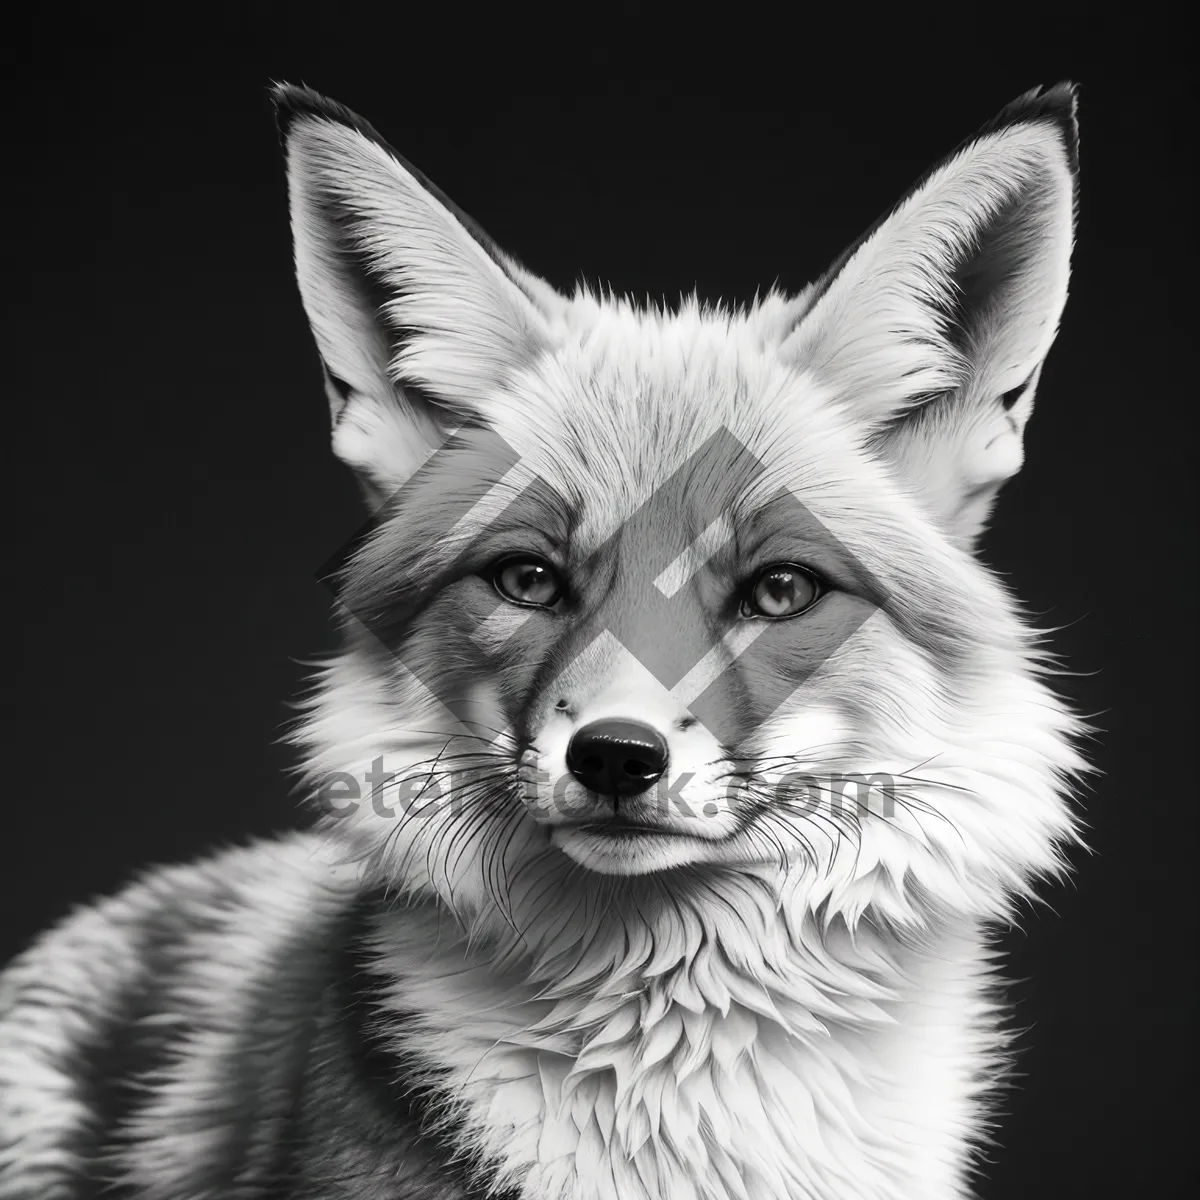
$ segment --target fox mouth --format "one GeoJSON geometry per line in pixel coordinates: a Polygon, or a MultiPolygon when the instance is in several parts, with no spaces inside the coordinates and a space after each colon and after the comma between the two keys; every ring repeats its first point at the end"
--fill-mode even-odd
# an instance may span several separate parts
{"type": "Polygon", "coordinates": [[[576,830],[593,835],[623,838],[633,838],[641,836],[662,837],[674,837],[681,836],[678,832],[654,825],[632,821],[618,816],[605,820],[584,822],[574,826],[576,830]]]}
{"type": "Polygon", "coordinates": [[[578,821],[555,827],[551,835],[552,843],[578,864],[601,875],[626,876],[657,874],[693,864],[704,859],[707,839],[683,831],[615,816],[607,819],[578,821]]]}

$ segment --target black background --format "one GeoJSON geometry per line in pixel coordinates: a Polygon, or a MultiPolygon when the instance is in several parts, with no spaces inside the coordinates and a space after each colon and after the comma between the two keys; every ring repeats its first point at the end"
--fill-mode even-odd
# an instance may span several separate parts
{"type": "Polygon", "coordinates": [[[1195,658],[1194,389],[1182,367],[1193,337],[1184,309],[1191,268],[1191,104],[1153,7],[1074,33],[1006,10],[972,29],[925,14],[881,33],[865,8],[837,32],[814,26],[806,8],[680,10],[668,20],[618,8],[568,9],[492,29],[449,7],[436,26],[397,7],[371,12],[337,5],[318,10],[153,10],[100,21],[48,6],[7,52],[19,83],[7,113],[10,470],[18,485],[9,553],[19,650],[0,873],[3,958],[71,904],[118,885],[132,870],[298,821],[279,735],[305,674],[301,659],[331,649],[327,595],[313,574],[359,523],[353,482],[330,457],[317,362],[292,280],[283,172],[264,86],[273,78],[308,83],[362,113],[512,252],[561,288],[582,275],[634,294],[751,298],[760,285],[802,286],[928,166],[1023,89],[1069,76],[1082,84],[1082,206],[1071,302],[1041,383],[1024,472],[1006,492],[984,552],[1040,616],[1074,674],[1061,684],[1100,729],[1091,753],[1101,771],[1084,800],[1093,854],[1075,854],[1077,874],[1007,938],[1023,1052],[983,1196],[1168,1195],[1181,1185],[1192,1080],[1195,658]]]}

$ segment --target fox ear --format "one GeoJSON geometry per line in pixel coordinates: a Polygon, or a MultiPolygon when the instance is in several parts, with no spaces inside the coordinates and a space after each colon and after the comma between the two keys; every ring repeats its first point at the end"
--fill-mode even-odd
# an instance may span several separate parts
{"type": "Polygon", "coordinates": [[[982,528],[998,489],[1023,463],[1023,433],[1039,371],[1056,333],[1066,298],[1073,235],[1078,155],[1074,85],[1063,84],[1023,95],[911,189],[908,195],[839,259],[813,289],[814,300],[783,346],[785,355],[831,389],[867,427],[874,447],[897,466],[951,536],[969,545],[982,528]]]}
{"type": "Polygon", "coordinates": [[[363,119],[306,88],[279,85],[272,92],[286,157],[291,223],[299,289],[324,368],[336,454],[357,472],[369,498],[384,498],[402,484],[454,427],[479,419],[486,398],[549,344],[555,310],[564,303],[548,285],[522,269],[420,173],[401,159],[363,119]]]}

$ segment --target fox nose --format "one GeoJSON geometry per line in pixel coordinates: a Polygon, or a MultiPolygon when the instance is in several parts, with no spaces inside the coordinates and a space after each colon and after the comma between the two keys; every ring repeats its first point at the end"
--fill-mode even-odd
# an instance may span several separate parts
{"type": "Polygon", "coordinates": [[[576,731],[568,744],[566,759],[568,768],[578,781],[592,791],[616,797],[635,795],[645,791],[661,778],[668,765],[668,747],[662,736],[650,726],[633,720],[607,719],[593,722],[576,731]]]}

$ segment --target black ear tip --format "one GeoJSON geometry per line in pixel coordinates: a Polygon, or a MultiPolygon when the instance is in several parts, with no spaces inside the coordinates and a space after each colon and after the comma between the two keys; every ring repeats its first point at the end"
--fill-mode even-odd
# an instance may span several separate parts
{"type": "Polygon", "coordinates": [[[276,82],[269,87],[269,96],[273,105],[277,124],[281,134],[285,139],[291,126],[297,118],[303,115],[320,115],[327,110],[328,101],[308,87],[281,82],[276,82]]]}
{"type": "Polygon", "coordinates": [[[1029,122],[1051,122],[1057,127],[1063,140],[1072,172],[1077,172],[1079,139],[1077,117],[1078,85],[1071,81],[1061,81],[1049,87],[1034,88],[1015,99],[981,130],[981,134],[991,133],[1029,122]]]}
{"type": "Polygon", "coordinates": [[[1062,80],[1046,90],[1046,95],[1065,105],[1073,115],[1075,112],[1078,98],[1079,86],[1074,80],[1062,80]]]}
{"type": "Polygon", "coordinates": [[[1029,117],[1036,117],[1054,119],[1061,125],[1069,129],[1073,137],[1077,135],[1077,123],[1078,85],[1072,81],[1062,81],[1043,89],[1034,89],[1013,103],[1017,106],[1023,106],[1029,117]]]}
{"type": "Polygon", "coordinates": [[[281,137],[285,142],[294,124],[300,119],[319,119],[351,127],[373,141],[382,142],[381,138],[371,125],[349,109],[306,86],[277,82],[269,87],[269,96],[274,106],[277,126],[281,137]]]}

